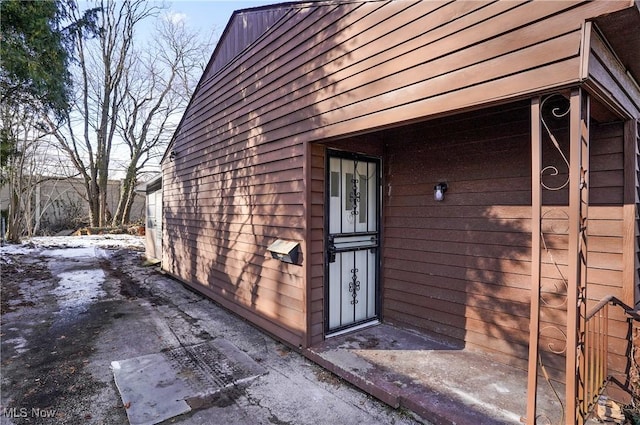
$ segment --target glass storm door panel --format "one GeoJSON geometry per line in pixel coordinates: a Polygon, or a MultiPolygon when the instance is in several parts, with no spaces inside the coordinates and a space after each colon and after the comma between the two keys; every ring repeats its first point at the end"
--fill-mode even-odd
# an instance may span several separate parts
{"type": "Polygon", "coordinates": [[[379,160],[360,156],[330,153],[327,180],[327,214],[328,218],[327,235],[327,286],[326,290],[327,304],[327,333],[334,333],[347,328],[378,319],[379,313],[378,268],[379,261],[380,167],[379,160]]]}

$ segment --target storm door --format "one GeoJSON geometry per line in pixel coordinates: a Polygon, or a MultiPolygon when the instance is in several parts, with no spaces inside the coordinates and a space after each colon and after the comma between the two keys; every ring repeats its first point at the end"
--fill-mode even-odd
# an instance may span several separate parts
{"type": "Polygon", "coordinates": [[[332,334],[359,325],[378,320],[380,307],[378,277],[379,273],[380,237],[380,160],[369,157],[330,151],[328,155],[327,180],[326,267],[326,286],[325,290],[326,302],[326,334],[332,334]]]}

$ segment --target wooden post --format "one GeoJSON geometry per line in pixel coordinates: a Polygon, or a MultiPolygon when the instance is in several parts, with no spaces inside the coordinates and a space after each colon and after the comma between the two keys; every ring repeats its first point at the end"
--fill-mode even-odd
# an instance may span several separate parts
{"type": "Polygon", "coordinates": [[[637,283],[638,277],[637,272],[639,267],[637,254],[638,248],[636,235],[639,233],[637,205],[639,201],[638,196],[638,158],[640,154],[638,147],[640,137],[637,120],[630,119],[626,121],[624,129],[624,192],[623,215],[624,224],[623,231],[623,278],[622,301],[631,306],[635,306],[636,302],[640,301],[637,292],[637,283]]]}
{"type": "Polygon", "coordinates": [[[584,398],[581,382],[584,377],[580,375],[584,372],[584,326],[586,311],[586,284],[587,238],[588,178],[589,150],[589,109],[588,98],[579,87],[571,91],[569,133],[570,138],[569,195],[569,242],[568,261],[569,269],[567,295],[567,342],[566,365],[566,425],[584,424],[584,419],[580,401],[584,398]]]}
{"type": "Polygon", "coordinates": [[[531,295],[529,337],[528,375],[526,425],[535,425],[537,404],[537,390],[540,314],[540,285],[541,263],[541,210],[542,206],[541,185],[542,153],[541,149],[542,141],[540,108],[541,98],[536,98],[531,101],[531,141],[532,163],[531,167],[532,175],[531,183],[532,187],[531,214],[531,295]]]}

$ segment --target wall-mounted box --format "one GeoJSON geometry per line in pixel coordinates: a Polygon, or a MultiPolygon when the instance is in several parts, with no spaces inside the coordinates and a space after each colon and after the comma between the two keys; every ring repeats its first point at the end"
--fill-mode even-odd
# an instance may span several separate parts
{"type": "Polygon", "coordinates": [[[293,264],[297,264],[299,251],[299,243],[293,241],[289,241],[278,239],[270,245],[267,249],[271,253],[272,258],[277,259],[283,262],[293,264]]]}

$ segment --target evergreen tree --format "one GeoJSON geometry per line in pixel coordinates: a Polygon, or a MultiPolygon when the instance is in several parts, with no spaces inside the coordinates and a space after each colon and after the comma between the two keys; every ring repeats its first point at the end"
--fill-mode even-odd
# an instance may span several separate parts
{"type": "Polygon", "coordinates": [[[60,114],[68,109],[68,103],[71,78],[68,68],[69,57],[66,40],[68,31],[62,25],[64,15],[62,2],[53,0],[35,1],[1,0],[0,5],[0,59],[0,96],[3,104],[13,104],[30,105],[60,114]]]}

